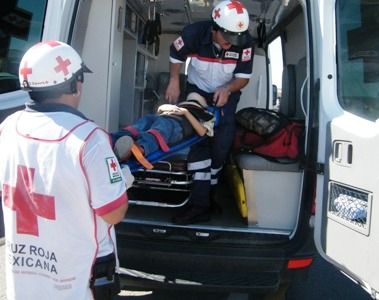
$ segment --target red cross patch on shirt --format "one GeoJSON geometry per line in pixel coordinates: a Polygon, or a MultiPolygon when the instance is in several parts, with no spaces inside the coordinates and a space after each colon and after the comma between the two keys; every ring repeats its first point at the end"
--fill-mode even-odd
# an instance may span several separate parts
{"type": "Polygon", "coordinates": [[[252,54],[252,48],[248,48],[244,49],[242,53],[242,57],[241,60],[243,61],[247,61],[251,60],[252,54]]]}
{"type": "Polygon", "coordinates": [[[181,36],[179,37],[174,41],[174,45],[177,51],[179,51],[184,45],[184,41],[183,41],[181,36]]]}
{"type": "Polygon", "coordinates": [[[118,182],[122,180],[121,174],[119,170],[118,165],[116,162],[116,158],[114,157],[107,157],[106,160],[108,171],[110,178],[110,182],[113,183],[118,182]]]}

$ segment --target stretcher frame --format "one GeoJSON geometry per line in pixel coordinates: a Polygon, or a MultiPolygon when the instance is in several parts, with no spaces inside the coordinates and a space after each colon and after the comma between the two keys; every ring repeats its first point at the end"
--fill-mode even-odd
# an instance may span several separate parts
{"type": "Polygon", "coordinates": [[[167,190],[171,192],[182,192],[188,194],[183,201],[180,201],[176,203],[170,203],[166,201],[157,201],[149,199],[129,199],[130,204],[146,206],[163,207],[168,207],[172,208],[185,206],[184,205],[188,202],[190,194],[192,182],[192,176],[187,172],[186,154],[182,154],[176,155],[181,151],[207,138],[207,136],[201,137],[196,135],[179,144],[169,148],[171,149],[167,152],[159,150],[146,157],[146,159],[155,167],[150,170],[145,168],[136,160],[131,160],[121,165],[122,168],[125,164],[130,168],[131,172],[135,178],[131,189],[138,189],[159,190],[157,191],[167,190]],[[179,168],[177,161],[181,161],[180,166],[179,168]]]}

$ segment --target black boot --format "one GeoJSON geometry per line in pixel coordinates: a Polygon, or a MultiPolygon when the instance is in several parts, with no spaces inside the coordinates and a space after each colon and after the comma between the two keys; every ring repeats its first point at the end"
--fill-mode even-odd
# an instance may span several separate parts
{"type": "Polygon", "coordinates": [[[216,187],[212,186],[211,188],[210,197],[210,212],[216,214],[221,214],[222,212],[222,207],[216,202],[215,198],[216,191],[216,187]]]}
{"type": "Polygon", "coordinates": [[[210,211],[209,207],[196,205],[190,205],[186,211],[180,213],[173,217],[173,223],[179,225],[187,225],[195,223],[209,221],[210,219],[210,211]]]}
{"type": "Polygon", "coordinates": [[[213,198],[210,202],[210,212],[216,214],[221,214],[223,209],[222,208],[213,198]]]}

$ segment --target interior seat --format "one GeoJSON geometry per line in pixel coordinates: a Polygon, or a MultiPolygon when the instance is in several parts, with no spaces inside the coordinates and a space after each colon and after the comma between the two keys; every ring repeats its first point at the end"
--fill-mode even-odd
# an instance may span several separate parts
{"type": "MultiPolygon", "coordinates": [[[[238,167],[244,192],[243,199],[237,199],[237,201],[244,201],[245,205],[238,204],[243,215],[243,210],[246,210],[247,221],[249,226],[255,226],[268,228],[287,229],[293,229],[296,225],[297,216],[300,196],[302,173],[301,165],[299,160],[286,159],[270,160],[255,154],[236,154],[233,159],[238,167]]],[[[283,68],[282,85],[282,94],[279,111],[287,116],[291,119],[298,121],[304,120],[304,114],[300,102],[300,91],[306,75],[306,60],[304,57],[297,66],[289,64],[283,68]]],[[[238,190],[235,185],[234,189],[238,190]]]]}

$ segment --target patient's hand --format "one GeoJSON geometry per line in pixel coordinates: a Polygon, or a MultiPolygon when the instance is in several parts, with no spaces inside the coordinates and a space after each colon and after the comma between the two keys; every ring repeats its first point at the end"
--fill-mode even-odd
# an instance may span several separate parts
{"type": "Polygon", "coordinates": [[[176,105],[170,104],[164,104],[160,106],[159,105],[157,112],[159,114],[169,111],[177,107],[176,105]]]}
{"type": "Polygon", "coordinates": [[[170,104],[162,104],[158,109],[158,114],[162,114],[171,115],[171,114],[178,115],[184,115],[187,111],[187,109],[170,104]]]}

